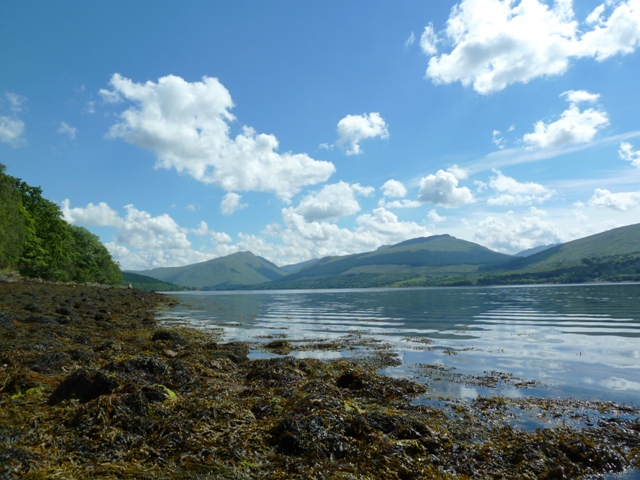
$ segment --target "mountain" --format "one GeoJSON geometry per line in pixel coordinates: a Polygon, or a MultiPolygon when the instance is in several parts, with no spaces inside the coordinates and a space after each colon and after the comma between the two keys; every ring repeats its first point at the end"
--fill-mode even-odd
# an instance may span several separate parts
{"type": "Polygon", "coordinates": [[[125,286],[130,285],[135,288],[148,291],[178,291],[187,290],[187,288],[153,278],[148,276],[136,274],[129,272],[123,272],[122,277],[122,285],[125,286]]]}
{"type": "Polygon", "coordinates": [[[318,259],[313,259],[294,264],[285,265],[280,267],[279,268],[284,271],[288,274],[291,274],[296,273],[306,266],[318,261],[318,259]]]}
{"type": "Polygon", "coordinates": [[[140,274],[178,285],[206,290],[219,289],[230,289],[268,282],[287,275],[274,264],[261,257],[256,256],[250,252],[238,252],[231,255],[195,264],[178,267],[166,267],[143,271],[131,272],[140,274]]]}
{"type": "Polygon", "coordinates": [[[515,269],[549,267],[577,263],[587,258],[596,258],[620,256],[640,253],[640,224],[621,227],[562,244],[524,258],[518,258],[502,266],[502,268],[511,270],[515,269]]]}
{"type": "Polygon", "coordinates": [[[527,257],[560,245],[559,243],[555,243],[557,244],[553,244],[543,245],[528,249],[522,251],[515,254],[516,257],[527,257]]]}
{"type": "Polygon", "coordinates": [[[474,243],[458,239],[449,235],[439,235],[413,239],[370,252],[334,257],[326,257],[304,267],[297,272],[274,281],[270,286],[284,288],[318,288],[387,286],[418,277],[443,278],[476,272],[480,266],[504,264],[514,257],[495,252],[474,243]]]}

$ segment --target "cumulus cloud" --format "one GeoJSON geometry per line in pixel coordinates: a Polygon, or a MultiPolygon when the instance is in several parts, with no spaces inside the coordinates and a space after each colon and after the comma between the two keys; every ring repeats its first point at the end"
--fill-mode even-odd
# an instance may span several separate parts
{"type": "MultiPolygon", "coordinates": [[[[185,265],[207,260],[216,256],[214,253],[195,250],[188,238],[188,234],[203,235],[216,233],[210,231],[206,223],[202,222],[195,230],[182,227],[167,214],[155,216],[137,209],[132,205],[125,206],[126,214],[122,217],[106,203],[101,202],[97,205],[90,203],[85,207],[71,207],[68,199],[60,203],[65,220],[72,224],[87,227],[95,226],[116,228],[113,240],[105,244],[114,258],[125,269],[147,269],[156,267],[185,265]]],[[[227,235],[219,232],[219,236],[227,235]]]]}
{"type": "Polygon", "coordinates": [[[437,36],[434,29],[433,24],[428,24],[425,28],[421,36],[420,43],[421,50],[428,55],[433,55],[437,54],[437,45],[438,41],[437,36]]]}
{"type": "Polygon", "coordinates": [[[570,103],[569,108],[562,113],[560,119],[552,123],[547,124],[542,121],[537,122],[534,127],[534,132],[523,135],[523,142],[528,145],[539,148],[555,148],[570,144],[587,143],[594,139],[597,132],[609,124],[608,114],[600,109],[589,108],[585,110],[580,110],[579,103],[586,102],[595,102],[600,96],[584,91],[569,91],[562,94],[570,103]]]}
{"type": "Polygon", "coordinates": [[[247,204],[241,203],[242,196],[238,194],[233,192],[228,192],[223,198],[220,205],[220,210],[222,214],[226,216],[230,215],[239,210],[246,208],[247,204]]]}
{"type": "Polygon", "coordinates": [[[372,112],[372,113],[360,115],[348,115],[339,121],[337,128],[339,138],[336,144],[342,148],[346,148],[346,155],[358,155],[363,153],[360,147],[360,142],[366,139],[373,138],[380,138],[385,139],[389,138],[388,126],[378,112],[372,112]]]}
{"type": "Polygon", "coordinates": [[[640,150],[633,150],[632,144],[625,142],[621,142],[619,151],[618,152],[621,159],[628,161],[630,161],[633,166],[640,168],[640,150]]]}
{"type": "Polygon", "coordinates": [[[110,226],[119,227],[125,223],[119,216],[117,212],[109,207],[107,203],[101,202],[97,205],[90,203],[84,208],[79,207],[71,208],[69,199],[66,199],[61,202],[61,209],[65,220],[72,225],[89,226],[110,226]]]}
{"type": "Polygon", "coordinates": [[[422,203],[418,201],[406,199],[389,201],[383,198],[378,202],[378,206],[388,209],[412,208],[416,208],[422,206],[422,203]]]}
{"type": "Polygon", "coordinates": [[[267,242],[263,236],[249,235],[241,235],[241,241],[237,244],[241,250],[249,250],[278,264],[293,263],[333,255],[343,255],[373,250],[383,245],[392,244],[416,237],[431,235],[427,228],[412,222],[400,221],[396,215],[383,208],[376,208],[372,213],[360,215],[356,220],[355,229],[342,228],[334,223],[323,221],[309,222],[292,208],[286,208],[282,210],[283,225],[271,225],[265,233],[278,238],[276,242],[267,242]]]}
{"type": "Polygon", "coordinates": [[[434,223],[438,223],[442,222],[446,220],[446,217],[439,215],[435,209],[431,209],[428,214],[427,217],[430,221],[434,223]]]}
{"type": "Polygon", "coordinates": [[[502,90],[512,83],[526,83],[535,78],[564,74],[573,59],[588,57],[601,61],[616,55],[633,53],[640,43],[640,2],[636,0],[609,0],[595,9],[582,24],[575,19],[572,0],[556,0],[552,5],[540,0],[505,1],[501,0],[461,0],[452,10],[444,31],[430,35],[431,38],[444,37],[452,47],[450,52],[436,56],[435,42],[430,42],[425,52],[431,55],[425,76],[437,84],[460,82],[465,86],[471,86],[482,95],[502,90]]]}
{"type": "Polygon", "coordinates": [[[77,132],[77,128],[72,127],[65,122],[61,122],[57,131],[60,134],[68,136],[70,140],[75,140],[76,138],[77,132]]]}
{"type": "Polygon", "coordinates": [[[458,187],[459,179],[458,175],[461,175],[463,171],[459,169],[453,172],[449,171],[440,170],[435,174],[431,174],[421,179],[418,198],[421,202],[441,205],[447,208],[455,208],[476,202],[473,195],[467,187],[458,187]]]}
{"type": "Polygon", "coordinates": [[[326,220],[334,220],[339,218],[357,213],[361,208],[359,203],[356,198],[356,194],[367,196],[373,192],[372,187],[363,187],[358,184],[351,185],[342,181],[335,184],[325,185],[319,192],[310,194],[304,197],[298,206],[290,210],[300,215],[308,222],[312,222],[326,220]]]}
{"type": "Polygon", "coordinates": [[[594,191],[594,194],[589,201],[589,206],[609,208],[620,211],[626,211],[637,208],[640,204],[640,191],[632,192],[627,192],[613,193],[608,190],[599,188],[594,191]]]}
{"type": "Polygon", "coordinates": [[[496,170],[495,175],[490,179],[489,186],[498,194],[488,199],[487,203],[490,205],[499,205],[503,206],[512,205],[529,205],[533,203],[541,203],[551,198],[554,192],[539,184],[532,182],[526,182],[522,183],[512,178],[507,176],[496,170]]]}
{"type": "Polygon", "coordinates": [[[202,182],[216,185],[227,191],[271,191],[286,202],[303,187],[326,181],[336,169],[332,163],[313,159],[306,154],[278,153],[279,142],[274,135],[261,134],[246,126],[233,138],[230,132],[230,123],[236,119],[230,112],[233,106],[230,92],[215,78],[205,77],[199,82],[188,82],[179,77],[171,75],[160,78],[157,82],[136,83],[116,73],[110,81],[111,90],[100,90],[102,97],[110,103],[126,102],[129,107],[119,115],[119,121],[110,128],[108,138],[119,138],[152,151],[157,157],[156,166],[185,173],[202,182]]]}
{"type": "Polygon", "coordinates": [[[533,206],[527,214],[517,214],[511,211],[501,215],[487,217],[476,225],[473,235],[475,241],[493,250],[508,253],[514,253],[541,245],[561,242],[560,228],[553,222],[546,219],[547,213],[533,206]]]}
{"type": "Polygon", "coordinates": [[[405,197],[407,193],[406,187],[399,181],[393,179],[389,179],[382,187],[382,192],[385,197],[405,197]]]}

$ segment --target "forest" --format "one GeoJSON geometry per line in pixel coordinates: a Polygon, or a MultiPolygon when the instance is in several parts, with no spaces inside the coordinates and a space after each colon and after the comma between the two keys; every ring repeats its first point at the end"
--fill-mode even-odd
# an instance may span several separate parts
{"type": "Polygon", "coordinates": [[[71,282],[89,282],[114,285],[122,282],[122,274],[118,264],[113,259],[98,237],[84,228],[72,225],[65,221],[59,207],[53,202],[44,198],[40,187],[31,186],[20,179],[6,174],[6,165],[0,164],[0,271],[18,271],[22,276],[52,281],[71,282]]]}

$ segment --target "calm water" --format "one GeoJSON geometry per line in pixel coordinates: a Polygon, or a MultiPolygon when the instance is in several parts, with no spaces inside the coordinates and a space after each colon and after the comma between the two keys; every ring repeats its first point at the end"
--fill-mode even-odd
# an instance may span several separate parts
{"type": "MultiPolygon", "coordinates": [[[[640,284],[613,285],[467,288],[334,290],[235,292],[192,292],[171,294],[181,302],[179,307],[161,312],[168,323],[184,323],[201,328],[222,328],[228,340],[264,341],[260,337],[282,333],[288,340],[311,339],[335,339],[357,332],[389,342],[402,360],[403,366],[385,370],[390,375],[410,375],[411,366],[419,363],[440,364],[455,368],[459,373],[478,374],[488,371],[507,372],[526,380],[541,380],[545,387],[525,391],[505,386],[498,393],[504,395],[568,395],[640,403],[640,284]],[[425,346],[425,337],[433,341],[425,346]]],[[[442,384],[443,394],[466,398],[488,393],[482,387],[442,384]]],[[[352,352],[311,352],[294,352],[298,356],[325,358],[352,355],[352,352]]]]}

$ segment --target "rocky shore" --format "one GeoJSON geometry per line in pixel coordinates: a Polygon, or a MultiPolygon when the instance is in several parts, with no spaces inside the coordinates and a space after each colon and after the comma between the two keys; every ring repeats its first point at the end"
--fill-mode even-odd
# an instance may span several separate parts
{"type": "Polygon", "coordinates": [[[133,289],[7,281],[0,283],[0,479],[90,478],[173,479],[299,479],[599,478],[602,474],[640,468],[640,413],[636,407],[606,402],[581,402],[572,400],[480,398],[470,404],[458,403],[445,409],[414,402],[428,387],[410,381],[382,376],[367,361],[318,361],[284,357],[249,361],[249,346],[242,343],[223,343],[213,335],[184,328],[169,329],[158,324],[153,313],[168,297],[133,289]],[[557,420],[542,428],[525,430],[508,422],[514,410],[557,420]]]}

